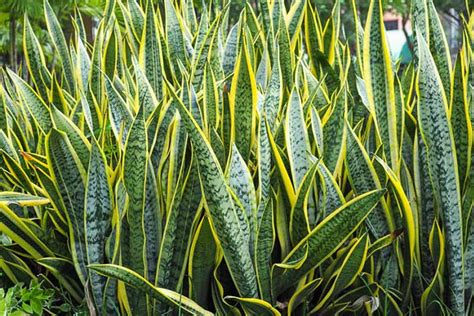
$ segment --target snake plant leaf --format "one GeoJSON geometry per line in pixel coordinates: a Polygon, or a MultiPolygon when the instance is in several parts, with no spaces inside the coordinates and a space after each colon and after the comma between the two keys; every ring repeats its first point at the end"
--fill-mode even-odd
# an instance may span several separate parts
{"type": "MultiPolygon", "coordinates": [[[[9,136],[7,136],[3,130],[0,130],[0,151],[2,151],[10,157],[11,157],[15,160],[18,161],[20,160],[12,143],[10,140],[9,136]]],[[[5,130],[7,132],[8,132],[6,128],[5,130]]]]}
{"type": "Polygon", "coordinates": [[[213,315],[208,311],[207,311],[190,299],[175,292],[170,290],[153,286],[153,285],[137,273],[127,268],[111,264],[90,264],[89,268],[105,276],[112,277],[122,281],[137,289],[137,290],[146,294],[152,297],[176,310],[182,310],[194,315],[213,315]]]}
{"type": "Polygon", "coordinates": [[[214,128],[210,133],[210,141],[213,147],[213,150],[216,155],[221,166],[221,169],[225,167],[226,155],[223,141],[222,140],[218,133],[214,128]]]}
{"type": "Polygon", "coordinates": [[[398,171],[399,165],[399,148],[397,134],[397,121],[396,110],[394,81],[394,77],[388,44],[386,38],[385,28],[383,22],[383,9],[381,0],[372,0],[371,3],[364,33],[364,72],[363,77],[365,81],[367,96],[369,103],[369,107],[374,116],[381,143],[384,147],[384,153],[393,169],[398,171]]]}
{"type": "Polygon", "coordinates": [[[257,285],[255,272],[250,255],[248,245],[243,242],[245,239],[240,228],[238,216],[236,212],[236,207],[231,196],[230,189],[227,185],[222,171],[216,156],[213,152],[211,146],[206,140],[206,138],[189,111],[184,105],[171,88],[168,89],[176,101],[186,127],[194,147],[196,158],[199,163],[199,170],[203,192],[209,212],[212,227],[219,241],[223,251],[225,260],[228,266],[233,279],[241,296],[246,297],[257,297],[257,285]]]}
{"type": "Polygon", "coordinates": [[[25,53],[25,60],[32,77],[32,79],[39,91],[42,91],[42,96],[44,99],[46,95],[51,82],[51,75],[46,67],[46,63],[43,51],[37,38],[34,32],[27,16],[26,15],[24,19],[23,42],[23,46],[25,53]]]}
{"type": "MultiPolygon", "coordinates": [[[[240,46],[240,22],[234,25],[230,30],[227,36],[224,52],[224,56],[222,60],[222,67],[225,75],[227,76],[232,73],[235,68],[235,66],[239,50],[238,49],[240,46]]],[[[202,24],[204,20],[200,22],[202,24]]]]}
{"type": "Polygon", "coordinates": [[[176,192],[175,200],[167,217],[166,225],[163,234],[163,239],[161,246],[159,261],[158,280],[158,285],[167,288],[179,290],[183,281],[185,264],[189,253],[188,249],[191,242],[193,224],[200,208],[202,194],[200,185],[198,165],[193,157],[191,167],[187,174],[183,184],[184,188],[181,194],[176,192]]]}
{"type": "Polygon", "coordinates": [[[312,294],[316,291],[321,284],[322,283],[322,279],[321,278],[317,278],[307,283],[301,288],[296,291],[291,298],[288,304],[288,315],[290,316],[296,314],[297,314],[297,309],[300,304],[306,302],[308,298],[312,294]]]}
{"type": "Polygon", "coordinates": [[[237,59],[229,97],[231,118],[233,126],[232,131],[232,137],[245,162],[249,159],[252,141],[254,139],[255,121],[255,111],[257,104],[257,92],[256,83],[245,42],[242,46],[241,50],[237,59]]]}
{"type": "Polygon", "coordinates": [[[472,128],[471,121],[469,118],[469,106],[467,88],[467,79],[468,79],[464,73],[464,55],[463,51],[460,51],[455,64],[453,90],[451,100],[451,120],[450,120],[453,131],[453,135],[456,147],[456,154],[461,188],[466,184],[468,173],[471,167],[472,137],[472,128]]]}
{"type": "Polygon", "coordinates": [[[324,152],[323,129],[320,117],[317,110],[312,106],[311,109],[311,125],[317,151],[321,157],[324,152]]]}
{"type": "Polygon", "coordinates": [[[324,297],[320,301],[314,310],[318,310],[328,303],[332,297],[337,296],[340,292],[353,283],[361,272],[367,255],[369,240],[368,236],[365,235],[356,241],[347,254],[339,269],[338,270],[334,281],[324,297]]]}
{"type": "Polygon", "coordinates": [[[286,20],[288,24],[288,32],[292,43],[295,43],[296,37],[299,33],[305,15],[307,2],[306,0],[298,0],[293,3],[286,17],[286,20]]]}
{"type": "Polygon", "coordinates": [[[69,92],[74,93],[76,88],[74,77],[74,69],[66,40],[63,33],[61,26],[52,8],[47,0],[45,0],[44,5],[44,14],[47,27],[52,43],[55,48],[58,52],[59,60],[63,68],[65,80],[69,92]]]}
{"type": "Polygon", "coordinates": [[[274,55],[270,79],[265,93],[263,106],[264,112],[273,132],[274,132],[279,111],[281,107],[283,96],[283,86],[278,48],[276,48],[274,55]]]}
{"type": "Polygon", "coordinates": [[[114,86],[111,80],[107,76],[105,82],[107,97],[108,98],[109,112],[108,110],[111,128],[115,136],[121,143],[125,144],[126,139],[131,125],[133,121],[133,118],[129,108],[114,86]],[[123,135],[121,139],[119,139],[119,135],[123,135]]]}
{"type": "Polygon", "coordinates": [[[443,213],[445,231],[446,251],[446,262],[448,274],[447,290],[449,294],[449,306],[454,313],[464,314],[464,296],[463,245],[461,217],[461,207],[460,188],[457,170],[457,164],[455,153],[455,145],[452,131],[448,116],[448,103],[439,74],[428,47],[421,35],[417,35],[417,41],[419,48],[418,93],[419,97],[418,106],[418,119],[423,140],[426,144],[429,168],[434,190],[435,196],[443,213]]]}
{"type": "Polygon", "coordinates": [[[319,163],[318,173],[321,180],[321,184],[322,188],[321,193],[322,196],[320,204],[322,204],[322,212],[324,217],[330,214],[341,206],[345,203],[345,199],[343,195],[339,186],[334,178],[323,162],[319,163]]]}
{"type": "Polygon", "coordinates": [[[89,165],[90,145],[89,141],[86,138],[81,130],[66,116],[59,110],[53,106],[51,110],[51,115],[56,129],[66,134],[73,148],[80,160],[83,166],[85,167],[89,165]]]}
{"type": "Polygon", "coordinates": [[[474,75],[474,14],[464,9],[459,24],[459,52],[454,66],[435,0],[412,0],[410,17],[414,30],[412,62],[392,59],[384,20],[387,3],[383,0],[334,2],[327,10],[311,1],[259,0],[236,7],[234,1],[152,0],[106,0],[101,11],[87,7],[74,8],[70,30],[63,31],[59,7],[44,3],[45,33],[40,33],[32,10],[21,24],[23,66],[0,73],[0,265],[2,286],[38,279],[59,290],[74,310],[81,304],[95,315],[215,314],[219,315],[394,314],[471,314],[474,307],[474,184],[472,142],[474,75]],[[89,32],[90,21],[83,14],[98,17],[94,32],[89,32]],[[53,60],[45,53],[56,52],[53,60]]]}
{"type": "Polygon", "coordinates": [[[212,273],[214,267],[217,249],[208,218],[204,217],[198,227],[193,239],[189,255],[189,264],[188,268],[190,279],[190,298],[197,302],[200,305],[206,307],[207,303],[210,299],[210,292],[212,273]]]}
{"type": "Polygon", "coordinates": [[[294,59],[292,58],[291,45],[287,27],[283,15],[275,15],[275,8],[277,3],[280,3],[281,0],[276,0],[274,6],[274,17],[277,17],[278,19],[274,25],[278,25],[278,46],[279,58],[282,76],[282,86],[289,90],[291,89],[293,81],[293,73],[294,59]]]}
{"type": "MultiPolygon", "coordinates": [[[[347,124],[348,133],[346,151],[346,158],[345,160],[351,185],[356,194],[370,190],[379,189],[382,187],[376,171],[366,151],[355,133],[349,125],[347,124]]],[[[376,239],[380,238],[385,235],[394,230],[394,225],[391,213],[384,199],[375,207],[373,212],[368,216],[367,225],[376,239]]]]}
{"type": "MultiPolygon", "coordinates": [[[[378,157],[376,157],[377,162],[382,166],[396,194],[397,198],[403,218],[403,223],[407,246],[406,246],[404,262],[404,280],[406,289],[410,288],[412,284],[415,257],[419,257],[416,249],[417,239],[415,229],[415,215],[411,207],[411,205],[400,181],[393,170],[382,160],[378,157]]],[[[404,299],[406,303],[408,293],[404,299]]]]}
{"type": "Polygon", "coordinates": [[[418,224],[420,227],[419,237],[421,265],[423,277],[430,279],[434,276],[436,268],[431,256],[429,248],[429,236],[433,226],[434,221],[436,217],[435,200],[433,189],[429,173],[428,160],[425,144],[418,132],[415,138],[414,155],[414,182],[416,193],[418,197],[418,224]]]}
{"type": "Polygon", "coordinates": [[[206,128],[209,132],[210,129],[216,129],[217,125],[220,120],[219,113],[220,115],[219,106],[219,97],[218,86],[215,77],[214,73],[211,67],[207,64],[204,71],[204,80],[203,84],[204,88],[203,104],[205,109],[204,114],[205,116],[204,121],[206,124],[206,128]]]}
{"type": "MultiPolygon", "coordinates": [[[[129,199],[127,211],[127,220],[130,227],[128,246],[137,254],[127,259],[129,266],[137,273],[144,276],[147,276],[146,243],[146,239],[144,227],[144,212],[147,165],[147,135],[145,127],[144,113],[144,109],[142,106],[132,125],[126,142],[123,165],[123,180],[129,199]]],[[[144,298],[139,296],[133,290],[131,298],[131,305],[135,312],[144,312],[144,298]]]]}
{"type": "Polygon", "coordinates": [[[308,200],[311,190],[318,168],[318,162],[316,162],[307,172],[303,179],[300,185],[296,194],[297,198],[295,203],[292,207],[290,215],[290,226],[289,228],[292,244],[296,246],[303,238],[307,236],[310,230],[310,227],[308,211],[308,200]]]}
{"type": "MultiPolygon", "coordinates": [[[[144,27],[145,23],[145,15],[142,9],[136,0],[128,0],[127,3],[127,8],[122,8],[122,11],[125,12],[129,13],[130,17],[131,25],[133,29],[133,33],[137,39],[140,39],[140,37],[143,32],[144,27]]],[[[121,2],[118,3],[121,4],[121,2]]]]}
{"type": "Polygon", "coordinates": [[[149,118],[150,114],[154,112],[158,104],[158,102],[151,86],[144,72],[140,68],[134,60],[134,67],[136,79],[137,89],[137,95],[136,97],[140,106],[144,107],[144,111],[145,121],[149,118]]]}
{"type": "Polygon", "coordinates": [[[430,236],[432,240],[436,240],[436,243],[438,243],[438,247],[436,247],[439,251],[436,272],[434,277],[428,286],[423,293],[421,299],[421,309],[424,314],[427,315],[430,313],[440,313],[439,306],[435,303],[442,290],[442,269],[445,258],[445,252],[444,237],[440,227],[436,220],[433,224],[432,230],[430,236]]]}
{"type": "Polygon", "coordinates": [[[141,35],[139,54],[139,61],[141,66],[145,73],[157,99],[160,100],[163,94],[163,85],[162,81],[163,71],[163,65],[162,50],[160,39],[160,33],[153,6],[151,1],[147,0],[146,19],[143,28],[143,32],[141,35]]]}
{"type": "Polygon", "coordinates": [[[71,295],[75,299],[79,301],[83,295],[82,290],[76,280],[70,277],[67,272],[73,269],[72,262],[66,259],[54,257],[43,257],[37,260],[38,264],[43,267],[50,271],[61,284],[71,295]]]}
{"type": "MultiPolygon", "coordinates": [[[[422,37],[428,42],[429,40],[429,36],[430,30],[428,10],[427,0],[423,0],[421,1],[411,1],[411,15],[413,18],[414,25],[416,25],[415,32],[419,32],[422,37]]],[[[417,40],[417,35],[414,40],[417,40]]],[[[416,47],[418,45],[415,45],[415,49],[416,47]]]]}
{"type": "Polygon", "coordinates": [[[273,33],[273,28],[271,16],[271,2],[268,0],[259,0],[258,2],[259,8],[260,6],[260,11],[262,15],[262,26],[264,33],[268,39],[272,37],[269,35],[273,33]]]}
{"type": "Polygon", "coordinates": [[[178,60],[185,63],[187,58],[186,54],[185,45],[185,40],[182,27],[182,22],[181,17],[179,17],[174,6],[170,0],[164,0],[165,12],[164,10],[166,19],[165,28],[167,36],[169,55],[173,56],[172,61],[174,67],[175,75],[178,81],[182,80],[179,72],[178,63],[177,65],[178,60]]]}
{"type": "Polygon", "coordinates": [[[271,290],[271,277],[270,264],[272,251],[274,244],[275,238],[274,221],[274,217],[272,209],[272,203],[270,200],[265,207],[258,223],[258,227],[255,244],[255,267],[260,293],[260,297],[267,302],[273,302],[271,290]]]}
{"type": "Polygon", "coordinates": [[[7,116],[6,107],[5,92],[3,86],[0,86],[0,130],[2,130],[2,132],[7,130],[7,116]]]}
{"type": "Polygon", "coordinates": [[[82,283],[85,284],[87,277],[87,252],[85,240],[84,223],[85,192],[86,171],[67,136],[63,133],[53,128],[48,135],[46,141],[46,148],[48,164],[52,178],[57,185],[61,196],[65,206],[69,230],[70,244],[74,266],[82,283]]]}
{"type": "Polygon", "coordinates": [[[224,299],[228,301],[234,301],[239,303],[247,313],[254,315],[268,315],[279,316],[282,314],[278,310],[273,307],[270,303],[254,298],[245,298],[233,296],[226,296],[224,299]]]}
{"type": "Polygon", "coordinates": [[[78,49],[76,60],[76,69],[80,73],[76,75],[76,79],[80,85],[81,85],[83,90],[87,89],[88,83],[89,72],[90,72],[91,61],[86,48],[79,36],[78,41],[78,46],[77,51],[78,49]]]}
{"type": "MultiPolygon", "coordinates": [[[[446,95],[449,99],[450,95],[451,79],[451,69],[452,67],[449,47],[444,30],[443,26],[434,5],[433,0],[423,0],[427,2],[427,9],[429,28],[429,47],[434,61],[439,73],[446,95]]],[[[422,45],[419,42],[418,45],[422,45]]]]}
{"type": "Polygon", "coordinates": [[[355,231],[376,205],[387,190],[383,189],[369,192],[359,196],[348,202],[327,217],[310,232],[290,253],[283,261],[283,264],[293,262],[296,258],[300,258],[303,252],[309,252],[308,256],[300,265],[299,269],[283,269],[279,271],[274,266],[273,277],[273,287],[275,295],[279,295],[294,284],[289,280],[295,280],[303,277],[320,264],[339,248],[340,245],[355,231]],[[332,238],[324,238],[329,235],[332,238]]]}
{"type": "Polygon", "coordinates": [[[320,29],[317,23],[316,16],[315,8],[311,5],[307,5],[306,10],[304,22],[305,45],[308,53],[309,59],[309,64],[313,67],[317,67],[316,58],[316,51],[321,49],[322,45],[321,46],[322,41],[320,29]]]}
{"type": "Polygon", "coordinates": [[[37,259],[46,256],[52,256],[53,252],[37,237],[20,217],[6,205],[0,202],[0,231],[16,243],[30,255],[37,259]]]}
{"type": "MultiPolygon", "coordinates": [[[[85,240],[88,264],[97,263],[104,263],[105,245],[106,235],[111,221],[112,209],[111,190],[106,167],[105,157],[96,141],[93,141],[90,155],[86,185],[84,211],[84,220],[85,240]]],[[[95,303],[99,312],[102,308],[104,290],[106,279],[93,272],[89,272],[90,282],[95,303]]]]}
{"type": "Polygon", "coordinates": [[[305,175],[309,169],[310,165],[308,155],[310,152],[309,142],[305,120],[299,94],[297,90],[293,88],[288,105],[285,126],[285,137],[293,182],[294,188],[299,188],[305,175]]]}
{"type": "Polygon", "coordinates": [[[271,149],[266,127],[265,123],[265,119],[262,115],[260,118],[258,133],[258,145],[257,149],[258,173],[258,209],[257,216],[259,222],[265,205],[270,197],[271,191],[271,172],[272,164],[271,149]]]}
{"type": "Polygon", "coordinates": [[[232,144],[231,155],[227,171],[227,179],[229,186],[235,194],[243,209],[245,217],[242,226],[242,230],[245,236],[249,238],[249,242],[253,244],[255,238],[257,214],[257,199],[252,177],[246,165],[235,144],[232,144]]]}
{"type": "Polygon", "coordinates": [[[323,145],[324,151],[323,156],[323,160],[326,166],[334,175],[340,167],[343,160],[343,155],[345,144],[346,135],[347,133],[344,122],[347,115],[347,93],[345,88],[338,93],[338,95],[334,95],[332,108],[330,110],[330,115],[323,127],[323,145]]]}
{"type": "Polygon", "coordinates": [[[294,205],[296,198],[296,194],[289,174],[282,154],[272,135],[270,127],[267,120],[266,122],[266,126],[268,138],[271,146],[274,160],[284,188],[287,197],[290,203],[290,205],[294,205]]]}
{"type": "Polygon", "coordinates": [[[158,187],[152,164],[148,161],[147,168],[144,208],[143,217],[144,229],[144,233],[146,237],[146,246],[147,274],[150,282],[154,282],[156,274],[159,251],[159,245],[161,244],[162,226],[162,221],[158,193],[158,187]]]}
{"type": "Polygon", "coordinates": [[[38,206],[45,205],[50,203],[49,199],[43,197],[26,194],[18,192],[9,192],[5,191],[0,193],[0,203],[7,206],[12,204],[20,206],[38,206]]]}
{"type": "Polygon", "coordinates": [[[89,103],[91,111],[91,115],[93,119],[93,126],[97,127],[101,126],[99,119],[100,114],[99,106],[95,106],[100,103],[103,99],[102,95],[104,90],[103,85],[104,80],[102,80],[102,57],[103,41],[104,41],[102,32],[98,32],[97,36],[94,43],[94,48],[92,53],[91,68],[89,80],[89,87],[86,92],[87,102],[89,103]]]}
{"type": "Polygon", "coordinates": [[[22,79],[12,71],[8,70],[8,74],[12,79],[16,86],[19,91],[23,101],[34,120],[37,125],[44,134],[47,134],[50,130],[52,126],[52,121],[50,111],[48,107],[38,94],[22,79]]]}
{"type": "Polygon", "coordinates": [[[216,20],[206,29],[202,39],[203,42],[202,45],[198,46],[198,50],[194,56],[194,59],[191,78],[192,77],[193,86],[197,89],[201,87],[201,84],[203,80],[204,72],[206,64],[208,64],[210,69],[212,70],[217,80],[219,80],[221,76],[221,67],[219,57],[217,53],[219,49],[219,32],[218,28],[220,20],[217,17],[216,20]]]}

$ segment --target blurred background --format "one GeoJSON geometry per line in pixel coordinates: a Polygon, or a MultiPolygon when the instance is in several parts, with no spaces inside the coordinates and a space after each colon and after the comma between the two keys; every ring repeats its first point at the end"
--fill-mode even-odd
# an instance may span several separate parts
{"type": "MultiPolygon", "coordinates": [[[[43,17],[43,0],[0,0],[0,66],[6,65],[15,70],[22,62],[22,40],[23,20],[26,13],[42,45],[48,61],[54,62],[54,55],[46,35],[46,27],[43,17]]],[[[412,31],[410,19],[410,0],[384,0],[385,11],[384,20],[393,60],[398,60],[403,64],[409,63],[412,57],[412,31]]],[[[49,0],[59,19],[66,34],[73,34],[72,17],[79,12],[83,15],[85,29],[87,30],[89,39],[92,40],[96,23],[106,4],[106,0],[49,0]]],[[[437,9],[446,32],[448,42],[453,56],[455,56],[461,40],[461,17],[466,10],[468,3],[471,8],[474,0],[433,0],[437,9]]],[[[354,42],[353,22],[351,4],[351,0],[341,0],[341,17],[344,32],[340,35],[350,43],[354,42]]],[[[247,1],[239,0],[216,0],[212,2],[220,7],[230,4],[230,19],[232,24],[238,20],[238,12],[247,5],[251,5],[258,14],[258,0],[247,1]]],[[[330,0],[307,0],[315,6],[323,20],[330,15],[334,2],[330,0]]],[[[365,16],[368,9],[369,1],[365,0],[356,0],[361,20],[365,22],[365,16]]],[[[211,4],[210,0],[195,0],[196,8],[211,4]]],[[[284,0],[288,8],[292,1],[284,0]]],[[[155,1],[158,7],[163,0],[155,1]]],[[[122,0],[126,1],[145,1],[143,0],[122,0]]]]}

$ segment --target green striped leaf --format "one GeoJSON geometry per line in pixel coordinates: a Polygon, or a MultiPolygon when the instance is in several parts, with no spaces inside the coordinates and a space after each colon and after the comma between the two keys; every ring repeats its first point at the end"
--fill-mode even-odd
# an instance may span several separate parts
{"type": "Polygon", "coordinates": [[[46,256],[50,256],[54,254],[31,230],[25,222],[19,217],[8,207],[0,202],[0,231],[15,242],[31,256],[36,259],[46,256]]]}
{"type": "Polygon", "coordinates": [[[469,115],[469,106],[467,88],[467,77],[465,74],[465,68],[463,59],[464,55],[462,50],[457,57],[454,74],[453,91],[450,103],[451,115],[451,119],[450,120],[453,131],[453,135],[455,143],[458,169],[461,188],[466,184],[468,176],[468,170],[470,170],[472,162],[471,160],[472,146],[472,127],[469,115]]]}
{"type": "Polygon", "coordinates": [[[237,59],[229,97],[230,107],[231,121],[233,125],[232,132],[232,137],[245,162],[249,159],[252,141],[254,139],[255,121],[255,112],[257,104],[257,92],[255,79],[247,50],[244,43],[237,59]]]}
{"type": "Polygon", "coordinates": [[[197,163],[193,157],[191,166],[183,182],[183,191],[176,193],[174,199],[170,212],[167,217],[166,225],[164,229],[160,252],[158,274],[158,285],[165,288],[174,289],[177,291],[181,290],[188,254],[188,250],[191,242],[193,224],[200,208],[201,197],[202,197],[197,163]]]}
{"type": "Polygon", "coordinates": [[[16,192],[9,192],[3,191],[5,192],[0,192],[0,203],[7,206],[12,204],[20,206],[36,206],[45,205],[50,203],[49,199],[42,197],[16,192]]]}
{"type": "Polygon", "coordinates": [[[325,296],[320,301],[314,310],[320,310],[325,304],[330,303],[330,299],[337,296],[342,291],[353,283],[361,272],[364,266],[366,259],[368,249],[369,239],[367,235],[365,235],[358,239],[350,249],[341,265],[338,269],[334,280],[331,287],[328,290],[325,296]]]}
{"type": "Polygon", "coordinates": [[[274,25],[278,25],[278,50],[282,76],[282,85],[288,89],[289,91],[292,86],[293,80],[293,71],[294,61],[292,52],[291,48],[290,39],[284,18],[285,17],[281,14],[276,15],[275,10],[276,4],[282,0],[276,0],[274,7],[274,18],[278,19],[275,24],[275,19],[274,21],[274,25]]]}
{"type": "Polygon", "coordinates": [[[307,236],[310,230],[310,227],[308,211],[308,203],[309,195],[311,191],[315,176],[318,169],[318,162],[316,162],[307,172],[303,179],[298,189],[297,194],[296,202],[292,207],[290,215],[290,237],[293,245],[297,245],[303,238],[307,236]]]}
{"type": "Polygon", "coordinates": [[[343,160],[343,155],[345,144],[345,140],[347,132],[345,126],[345,122],[347,110],[347,93],[344,87],[338,95],[334,95],[332,108],[329,109],[330,115],[323,127],[323,149],[324,147],[323,157],[324,163],[331,173],[335,174],[340,167],[343,160]]]}
{"type": "MultiPolygon", "coordinates": [[[[96,141],[93,141],[90,155],[85,193],[84,216],[85,238],[88,264],[99,263],[104,263],[105,243],[107,235],[111,222],[112,209],[111,190],[108,177],[105,158],[96,141]]],[[[97,309],[101,311],[103,307],[103,296],[106,279],[91,271],[89,275],[92,292],[97,309]]]]}
{"type": "Polygon", "coordinates": [[[423,38],[418,33],[417,38],[419,50],[418,91],[419,98],[418,105],[418,120],[422,136],[427,148],[428,163],[434,189],[435,196],[443,213],[446,245],[446,262],[448,274],[447,290],[449,299],[449,306],[455,314],[464,314],[464,298],[463,248],[461,215],[461,204],[459,182],[457,171],[457,163],[455,157],[455,145],[448,115],[448,103],[439,74],[428,47],[423,38]]]}
{"type": "Polygon", "coordinates": [[[85,240],[84,223],[85,191],[86,171],[67,136],[63,133],[53,128],[48,135],[46,141],[46,148],[48,163],[53,180],[57,183],[60,194],[64,203],[67,217],[69,231],[72,260],[77,273],[83,285],[87,278],[87,257],[85,240]]]}
{"type": "Polygon", "coordinates": [[[42,92],[42,97],[47,96],[47,87],[49,87],[51,82],[51,75],[46,67],[46,63],[43,51],[37,38],[32,28],[27,15],[24,19],[23,42],[23,48],[25,52],[25,58],[29,71],[36,86],[38,90],[42,92]]]}
{"type": "Polygon", "coordinates": [[[204,72],[204,81],[203,85],[204,89],[203,104],[205,109],[204,113],[205,117],[204,120],[206,123],[206,127],[208,131],[217,127],[218,122],[220,121],[219,100],[219,92],[217,83],[215,77],[214,73],[209,65],[206,65],[204,72]]]}
{"type": "Polygon", "coordinates": [[[321,163],[320,161],[318,173],[321,179],[322,193],[321,191],[322,197],[321,201],[322,207],[322,212],[324,217],[325,217],[337,209],[345,203],[345,199],[342,193],[340,188],[335,179],[327,168],[322,161],[321,163]]]}
{"type": "MultiPolygon", "coordinates": [[[[444,32],[444,28],[438,15],[432,0],[422,0],[427,2],[427,6],[429,35],[429,46],[433,59],[438,70],[442,85],[449,100],[450,95],[451,79],[451,59],[449,46],[444,32]]],[[[422,45],[419,42],[418,45],[422,45]]]]}
{"type": "Polygon", "coordinates": [[[395,97],[394,80],[394,75],[392,67],[392,63],[388,46],[383,19],[383,9],[381,0],[372,0],[370,6],[364,33],[364,71],[363,75],[366,85],[367,98],[369,103],[369,108],[376,122],[376,129],[386,157],[393,169],[398,171],[399,167],[399,148],[397,134],[397,116],[395,97]]]}
{"type": "Polygon", "coordinates": [[[69,92],[73,94],[76,88],[74,77],[75,79],[74,73],[73,66],[67,43],[63,33],[62,28],[52,8],[47,0],[45,0],[44,5],[44,12],[46,24],[48,29],[51,40],[54,46],[58,53],[59,59],[63,69],[65,80],[69,92]]]}
{"type": "Polygon", "coordinates": [[[86,138],[81,130],[67,117],[60,111],[54,106],[51,111],[51,115],[56,129],[66,134],[73,148],[81,162],[84,167],[89,165],[90,145],[89,141],[86,138]]]}
{"type": "Polygon", "coordinates": [[[188,269],[190,278],[190,297],[200,305],[206,307],[210,299],[211,293],[210,293],[212,274],[214,267],[217,249],[208,218],[204,217],[197,229],[194,235],[190,251],[189,260],[189,265],[188,269]]]}
{"type": "Polygon", "coordinates": [[[170,0],[165,0],[164,2],[166,22],[165,26],[167,37],[166,36],[169,51],[169,55],[174,57],[171,60],[174,67],[175,75],[178,81],[180,81],[181,77],[178,66],[178,60],[185,64],[187,59],[185,47],[185,40],[182,27],[182,22],[176,11],[174,6],[170,0]]]}
{"type": "Polygon", "coordinates": [[[255,267],[261,298],[266,301],[272,303],[273,299],[271,291],[271,273],[270,266],[272,250],[274,245],[275,238],[274,221],[272,202],[270,200],[265,207],[258,223],[258,227],[255,244],[255,267]]]}
{"type": "Polygon", "coordinates": [[[242,227],[241,227],[245,237],[250,244],[252,250],[256,232],[257,210],[257,199],[252,177],[248,168],[234,143],[232,146],[231,155],[227,171],[227,180],[229,185],[239,202],[242,208],[244,217],[241,221],[242,227]]]}
{"type": "Polygon", "coordinates": [[[151,1],[147,0],[147,6],[145,23],[143,28],[143,32],[141,35],[141,39],[139,53],[139,61],[158,100],[162,98],[163,82],[162,84],[163,68],[162,49],[160,41],[160,35],[153,6],[151,1]]]}
{"type": "Polygon", "coordinates": [[[22,79],[14,73],[8,69],[8,74],[12,79],[20,93],[23,102],[33,118],[33,119],[37,125],[44,134],[48,133],[52,126],[52,123],[50,111],[48,107],[45,103],[31,87],[22,79]]]}
{"type": "MultiPolygon", "coordinates": [[[[129,201],[126,216],[130,229],[128,244],[129,249],[136,254],[126,259],[128,266],[137,273],[143,276],[147,276],[146,259],[146,240],[144,224],[145,188],[147,169],[147,136],[143,114],[144,109],[142,106],[132,125],[126,142],[125,149],[123,167],[123,177],[124,185],[128,195],[129,201]]],[[[132,309],[137,313],[144,312],[146,308],[144,298],[137,295],[133,290],[130,297],[132,309]]]]}
{"type": "Polygon", "coordinates": [[[122,98],[114,86],[111,80],[107,76],[105,82],[105,83],[109,109],[108,111],[111,128],[116,138],[121,143],[125,144],[126,139],[131,125],[133,121],[132,115],[126,103],[122,98]],[[122,135],[122,139],[118,138],[122,135]]]}
{"type": "Polygon", "coordinates": [[[272,128],[272,131],[275,131],[277,118],[281,107],[283,96],[283,85],[280,64],[279,53],[277,48],[274,54],[273,62],[272,67],[270,79],[268,85],[266,89],[263,106],[263,110],[269,123],[272,128]]]}
{"type": "Polygon", "coordinates": [[[285,126],[285,138],[287,147],[294,187],[299,188],[303,179],[310,167],[309,159],[308,156],[310,152],[309,142],[306,125],[300,98],[297,90],[293,88],[288,105],[285,126]]]}
{"type": "MultiPolygon", "coordinates": [[[[349,173],[349,177],[351,185],[356,194],[382,188],[381,184],[376,171],[366,151],[355,133],[348,125],[347,127],[348,131],[345,162],[349,173]]],[[[367,223],[370,230],[376,239],[380,238],[385,235],[394,230],[394,225],[390,211],[384,199],[375,207],[373,212],[368,216],[367,223]]]]}
{"type": "Polygon", "coordinates": [[[310,232],[290,253],[282,262],[283,266],[305,257],[299,264],[297,268],[282,269],[275,266],[273,270],[273,287],[275,295],[279,295],[294,284],[293,281],[302,278],[319,265],[338,249],[349,236],[355,231],[376,205],[385,192],[385,190],[375,190],[359,196],[344,205],[327,217],[310,232]]]}
{"type": "Polygon", "coordinates": [[[282,314],[270,304],[267,302],[254,298],[245,298],[233,296],[226,296],[225,299],[227,301],[234,301],[239,303],[248,314],[255,315],[263,315],[267,316],[270,315],[279,316],[282,314]]]}
{"type": "Polygon", "coordinates": [[[212,227],[217,236],[223,250],[224,257],[240,295],[244,297],[257,297],[257,285],[255,273],[249,251],[248,245],[243,242],[245,239],[240,229],[238,216],[230,193],[230,189],[227,185],[218,161],[210,145],[207,141],[202,131],[199,127],[189,111],[170,87],[169,91],[178,102],[179,109],[188,132],[193,144],[193,148],[196,158],[199,163],[199,170],[203,192],[209,212],[212,227]]]}
{"type": "Polygon", "coordinates": [[[122,281],[135,288],[139,291],[148,295],[169,306],[177,311],[181,310],[194,315],[213,315],[201,307],[192,300],[173,291],[166,289],[153,286],[153,285],[137,273],[127,268],[111,264],[94,264],[89,266],[89,268],[105,276],[112,277],[122,281]]]}

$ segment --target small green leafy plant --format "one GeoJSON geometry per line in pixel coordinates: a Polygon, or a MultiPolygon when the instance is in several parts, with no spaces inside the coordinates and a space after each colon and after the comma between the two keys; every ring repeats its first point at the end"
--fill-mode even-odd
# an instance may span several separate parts
{"type": "Polygon", "coordinates": [[[53,311],[60,312],[66,312],[70,311],[70,306],[67,304],[63,304],[59,306],[56,305],[55,291],[52,289],[43,289],[40,282],[32,281],[28,287],[25,287],[23,283],[18,283],[6,291],[4,289],[0,289],[0,315],[16,316],[31,315],[46,315],[53,314],[53,311]]]}

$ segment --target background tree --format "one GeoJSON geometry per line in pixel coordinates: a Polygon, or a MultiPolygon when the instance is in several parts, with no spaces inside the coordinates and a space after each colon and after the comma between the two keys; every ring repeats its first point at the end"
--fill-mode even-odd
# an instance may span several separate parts
{"type": "MultiPolygon", "coordinates": [[[[43,15],[43,1],[35,0],[2,0],[0,3],[0,56],[8,56],[8,63],[11,69],[16,69],[19,59],[19,55],[21,44],[21,37],[17,34],[22,34],[23,18],[25,14],[28,15],[30,22],[46,52],[50,51],[46,33],[46,27],[43,15]]],[[[66,30],[71,28],[70,18],[76,10],[80,11],[84,16],[89,17],[98,16],[102,11],[105,1],[99,0],[49,0],[50,4],[55,11],[60,21],[66,30]]]]}

